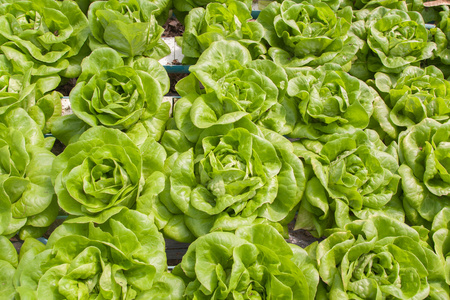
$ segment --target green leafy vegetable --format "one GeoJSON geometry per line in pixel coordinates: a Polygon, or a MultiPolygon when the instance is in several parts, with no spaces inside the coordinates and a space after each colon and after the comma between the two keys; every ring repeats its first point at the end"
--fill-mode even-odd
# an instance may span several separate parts
{"type": "MultiPolygon", "coordinates": [[[[140,5],[144,4],[144,6],[151,10],[160,24],[163,25],[166,21],[168,17],[170,11],[172,7],[172,0],[149,0],[144,2],[139,1],[140,5]]],[[[78,5],[83,12],[87,15],[89,7],[92,3],[99,0],[74,0],[78,5]]]]}
{"type": "Polygon", "coordinates": [[[13,283],[13,277],[16,271],[18,263],[18,256],[15,248],[7,238],[3,236],[0,236],[0,294],[2,295],[2,299],[9,300],[15,299],[16,293],[13,283]]]}
{"type": "Polygon", "coordinates": [[[450,166],[449,162],[450,122],[442,124],[432,119],[427,118],[418,124],[411,127],[406,131],[401,133],[399,137],[399,152],[401,165],[399,169],[399,173],[402,177],[403,199],[406,215],[411,224],[418,225],[423,225],[429,228],[436,214],[450,204],[450,180],[449,176],[450,166]]]}
{"type": "Polygon", "coordinates": [[[159,141],[164,130],[165,125],[170,116],[171,102],[162,102],[163,95],[168,92],[170,82],[166,70],[155,60],[150,58],[142,57],[136,59],[127,66],[124,61],[115,50],[108,48],[101,48],[93,51],[91,55],[84,59],[82,63],[82,72],[70,94],[71,105],[74,115],[68,115],[57,118],[53,123],[51,127],[52,134],[66,145],[76,141],[82,133],[90,127],[99,125],[111,128],[116,128],[126,132],[136,144],[140,145],[149,137],[159,141]]]}
{"type": "Polygon", "coordinates": [[[240,226],[257,223],[268,222],[287,224],[293,217],[294,209],[299,202],[304,189],[305,176],[302,163],[292,152],[292,145],[288,140],[272,131],[260,129],[245,118],[233,124],[212,127],[204,131],[196,146],[192,148],[182,134],[177,131],[171,131],[163,137],[162,142],[170,156],[166,162],[166,173],[168,177],[164,191],[160,194],[154,206],[157,222],[163,229],[166,236],[179,241],[192,241],[194,238],[215,230],[233,231],[240,226]]]}
{"type": "Polygon", "coordinates": [[[183,299],[185,289],[185,285],[182,279],[170,273],[165,272],[158,281],[153,283],[152,288],[143,292],[138,295],[136,299],[139,300],[153,299],[156,300],[174,300],[183,299]]]}
{"type": "Polygon", "coordinates": [[[438,257],[420,237],[418,232],[402,222],[383,216],[373,216],[367,220],[350,222],[341,230],[332,234],[326,239],[318,244],[314,244],[306,250],[316,259],[320,277],[326,287],[326,299],[427,299],[449,299],[449,286],[445,282],[444,269],[438,257]]]}
{"type": "Polygon", "coordinates": [[[79,54],[84,55],[83,47],[89,35],[89,26],[87,18],[75,3],[71,1],[41,0],[21,1],[4,0],[0,8],[0,39],[1,51],[7,58],[13,62],[15,68],[24,72],[31,66],[31,76],[46,76],[53,75],[71,78],[77,77],[81,71],[79,65],[80,59],[79,54]]]}
{"type": "Polygon", "coordinates": [[[434,244],[434,248],[441,261],[441,263],[444,267],[445,271],[446,283],[450,285],[450,207],[448,206],[441,210],[436,216],[433,221],[432,228],[432,237],[434,244]]]}
{"type": "Polygon", "coordinates": [[[240,227],[235,234],[223,232],[215,232],[201,237],[191,244],[180,265],[175,268],[173,273],[183,278],[187,286],[185,293],[186,299],[274,299],[278,298],[287,299],[314,299],[319,279],[317,270],[314,266],[312,261],[307,255],[306,251],[297,246],[286,243],[282,236],[271,225],[257,225],[240,227]]]}
{"type": "Polygon", "coordinates": [[[136,0],[111,0],[107,1],[97,1],[92,3],[89,8],[88,14],[89,24],[91,31],[91,35],[89,38],[89,45],[92,50],[104,47],[109,47],[114,49],[120,53],[123,57],[133,57],[141,55],[155,59],[159,59],[169,54],[171,50],[160,37],[164,30],[157,22],[155,16],[159,12],[159,7],[150,1],[136,0]]]}
{"type": "Polygon", "coordinates": [[[29,114],[39,125],[44,133],[49,133],[51,124],[57,116],[61,115],[61,94],[53,90],[56,88],[60,81],[59,76],[37,77],[31,76],[31,65],[22,72],[14,68],[14,62],[9,60],[5,55],[0,54],[0,116],[18,107],[25,109],[29,114]]]}
{"type": "Polygon", "coordinates": [[[55,220],[59,210],[50,176],[52,172],[52,164],[55,157],[48,149],[52,147],[54,140],[45,140],[38,126],[23,109],[18,108],[4,115],[0,122],[0,201],[2,209],[0,211],[0,234],[9,237],[18,233],[21,240],[30,237],[40,237],[55,220]]]}
{"type": "Polygon", "coordinates": [[[275,62],[289,67],[312,66],[316,67],[328,63],[335,63],[343,66],[350,62],[362,44],[357,37],[349,34],[349,30],[352,22],[352,10],[350,6],[336,12],[327,4],[323,2],[310,3],[305,1],[300,3],[296,3],[290,0],[286,0],[281,3],[273,2],[261,11],[257,21],[263,25],[265,29],[264,37],[271,47],[268,51],[269,55],[275,62]]]}
{"type": "Polygon", "coordinates": [[[341,7],[348,5],[352,5],[353,9],[358,10],[357,14],[369,12],[374,9],[381,6],[391,9],[398,9],[406,11],[414,11],[421,12],[424,8],[422,0],[409,0],[405,1],[393,0],[358,0],[353,3],[347,0],[345,0],[341,3],[341,7]]]}
{"type": "Polygon", "coordinates": [[[357,129],[363,129],[367,127],[371,116],[373,112],[373,103],[376,98],[379,97],[376,91],[360,80],[343,71],[340,67],[334,64],[328,64],[313,70],[308,68],[300,70],[295,74],[294,78],[290,79],[288,84],[287,93],[291,98],[285,101],[286,110],[293,109],[295,127],[292,133],[289,134],[290,137],[299,138],[318,139],[330,134],[351,132],[357,129]]]}
{"type": "Polygon", "coordinates": [[[295,153],[305,161],[309,171],[309,176],[296,221],[295,229],[308,229],[317,237],[322,237],[326,229],[337,227],[342,228],[348,223],[356,219],[367,219],[370,215],[379,214],[387,215],[404,221],[404,213],[397,195],[400,177],[397,173],[398,163],[396,144],[385,146],[374,131],[367,130],[363,131],[359,130],[353,133],[332,135],[326,143],[304,139],[294,143],[295,153]]]}
{"type": "Polygon", "coordinates": [[[450,13],[448,6],[440,6],[443,10],[439,13],[439,17],[436,17],[433,21],[439,20],[436,25],[436,27],[431,28],[430,31],[433,37],[433,41],[436,43],[437,47],[435,50],[433,58],[434,58],[430,63],[441,69],[447,78],[450,74],[450,49],[449,45],[450,13]]]}
{"type": "Polygon", "coordinates": [[[243,2],[233,0],[223,4],[219,3],[211,3],[207,5],[205,9],[201,7],[192,9],[189,13],[185,20],[185,31],[180,39],[180,43],[184,56],[183,63],[194,64],[202,52],[204,52],[214,41],[225,40],[235,40],[239,42],[249,50],[254,60],[266,52],[265,46],[261,43],[264,33],[264,28],[257,22],[252,22],[251,12],[243,2]]]}
{"type": "Polygon", "coordinates": [[[163,67],[155,60],[148,58],[139,58],[127,67],[118,53],[112,49],[106,48],[101,48],[94,51],[82,63],[82,73],[70,95],[71,106],[74,113],[77,117],[90,126],[98,125],[125,130],[132,128],[137,122],[148,120],[158,112],[164,94],[168,92],[169,86],[169,78],[163,67]]]}
{"type": "Polygon", "coordinates": [[[375,99],[375,111],[373,116],[379,127],[393,139],[397,139],[399,131],[411,126],[419,123],[426,118],[431,118],[440,122],[444,122],[448,120],[450,116],[450,82],[444,79],[442,72],[434,66],[429,66],[423,69],[417,67],[409,66],[397,77],[389,76],[383,73],[377,73],[375,76],[375,82],[377,87],[384,95],[384,101],[379,98],[375,99]]]}
{"type": "Polygon", "coordinates": [[[15,108],[20,107],[26,110],[31,106],[30,99],[33,91],[33,87],[30,87],[30,75],[31,71],[30,68],[26,74],[15,74],[12,64],[4,55],[0,55],[0,116],[15,108]]]}
{"type": "MultiPolygon", "coordinates": [[[[198,7],[206,7],[208,4],[213,3],[223,3],[227,4],[231,2],[236,0],[172,0],[173,2],[173,6],[178,19],[182,21],[184,20],[186,15],[192,10],[198,7]]],[[[249,11],[252,7],[252,0],[238,0],[240,2],[244,3],[249,11]]]]}
{"type": "MultiPolygon", "coordinates": [[[[163,237],[151,220],[144,215],[134,211],[124,209],[105,223],[97,224],[63,224],[50,236],[47,249],[35,256],[26,255],[21,259],[15,281],[17,291],[22,298],[36,299],[136,299],[142,293],[152,290],[153,286],[157,284],[167,267],[163,237]]],[[[177,281],[172,281],[179,285],[171,287],[176,291],[184,286],[177,281]]]]}
{"type": "Polygon", "coordinates": [[[244,117],[250,117],[253,122],[283,134],[290,132],[292,129],[286,126],[286,116],[288,112],[281,104],[287,85],[287,76],[283,68],[272,62],[264,60],[252,61],[250,53],[245,47],[235,41],[217,41],[199,57],[198,63],[190,68],[191,74],[176,85],[176,89],[182,97],[175,105],[174,116],[177,126],[191,142],[196,142],[204,129],[217,125],[230,124],[239,120],[244,117]],[[200,83],[205,88],[200,90],[200,83]]]}
{"type": "MultiPolygon", "coordinates": [[[[433,52],[436,48],[436,43],[428,41],[428,31],[425,27],[424,21],[422,17],[418,12],[412,11],[405,11],[397,9],[391,9],[383,7],[378,7],[369,13],[365,20],[365,30],[364,34],[367,38],[367,46],[360,49],[362,49],[358,56],[359,60],[353,65],[372,72],[397,73],[402,72],[405,68],[411,65],[417,66],[421,60],[427,59],[432,57],[433,52]]],[[[362,72],[355,67],[349,72],[359,77],[357,72],[362,72]]]]}
{"type": "Polygon", "coordinates": [[[106,220],[113,215],[118,213],[123,207],[132,207],[143,188],[146,180],[158,166],[153,163],[165,159],[165,153],[161,146],[152,139],[149,139],[138,148],[127,135],[118,130],[101,127],[93,127],[81,135],[78,141],[67,146],[63,152],[53,162],[52,179],[55,184],[55,189],[60,207],[70,214],[79,218],[72,218],[69,222],[85,222],[106,220]],[[157,148],[163,151],[156,152],[157,148]],[[154,153],[158,153],[157,157],[154,153]]]}

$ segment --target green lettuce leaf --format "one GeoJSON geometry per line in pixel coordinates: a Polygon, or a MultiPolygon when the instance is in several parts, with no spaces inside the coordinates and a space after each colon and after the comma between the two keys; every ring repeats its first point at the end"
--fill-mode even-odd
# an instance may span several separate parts
{"type": "Polygon", "coordinates": [[[117,50],[124,57],[133,57],[142,55],[156,59],[160,59],[170,53],[170,49],[161,39],[161,35],[164,30],[158,23],[155,17],[161,8],[150,1],[132,0],[112,0],[110,1],[95,1],[89,7],[88,13],[89,25],[92,33],[89,37],[89,45],[92,50],[105,47],[111,48],[117,50]]]}
{"type": "MultiPolygon", "coordinates": [[[[37,255],[31,256],[26,254],[19,264],[15,285],[17,291],[22,298],[26,296],[32,299],[79,299],[99,298],[108,299],[136,299],[142,294],[153,289],[167,281],[162,277],[167,267],[163,238],[152,221],[144,215],[135,211],[124,209],[103,224],[64,224],[58,227],[50,237],[47,249],[37,255]]],[[[177,291],[184,286],[181,282],[171,279],[172,289],[177,291]]]]}
{"type": "Polygon", "coordinates": [[[350,62],[362,44],[357,37],[348,34],[352,21],[352,10],[350,6],[336,12],[326,3],[321,1],[310,3],[306,1],[299,3],[288,0],[281,3],[273,2],[262,10],[257,20],[265,29],[264,37],[271,47],[268,51],[269,56],[277,63],[289,67],[311,66],[315,67],[328,63],[335,63],[344,66],[350,62]]]}
{"type": "Polygon", "coordinates": [[[16,291],[13,284],[13,279],[16,269],[18,265],[18,256],[15,248],[9,240],[5,236],[0,236],[0,292],[3,299],[7,300],[11,300],[15,299],[16,295],[16,291]]]}
{"type": "Polygon", "coordinates": [[[2,158],[0,162],[0,201],[2,205],[0,216],[0,234],[6,236],[12,236],[18,233],[21,239],[28,237],[40,237],[55,220],[59,210],[51,178],[52,166],[55,156],[46,148],[47,144],[38,126],[23,109],[18,108],[9,112],[0,124],[0,150],[2,158]]]}
{"type": "Polygon", "coordinates": [[[434,244],[434,248],[436,252],[440,259],[442,265],[444,266],[445,272],[446,283],[450,285],[450,207],[447,206],[438,213],[435,217],[433,221],[431,230],[432,232],[432,237],[434,244]]]}
{"type": "Polygon", "coordinates": [[[214,232],[199,238],[190,245],[181,263],[174,269],[173,274],[182,277],[186,285],[185,298],[190,299],[268,299],[276,297],[283,297],[283,299],[314,299],[318,283],[318,272],[304,250],[297,246],[286,243],[282,236],[270,225],[257,225],[240,227],[235,234],[224,232],[214,232]]]}
{"type": "Polygon", "coordinates": [[[158,219],[166,235],[174,240],[189,241],[195,236],[200,236],[215,230],[233,231],[240,226],[268,222],[286,224],[294,217],[291,213],[298,204],[304,189],[305,176],[302,163],[293,153],[292,145],[288,140],[276,133],[269,130],[261,130],[245,118],[236,123],[212,127],[204,131],[195,147],[191,147],[181,133],[173,131],[171,135],[163,138],[163,145],[171,155],[166,159],[165,173],[168,177],[164,190],[159,196],[157,203],[158,219]]]}
{"type": "Polygon", "coordinates": [[[118,213],[125,207],[133,207],[143,188],[146,180],[154,172],[158,170],[157,164],[162,165],[165,155],[164,149],[152,139],[148,139],[139,147],[124,133],[115,129],[100,127],[93,127],[81,135],[77,142],[71,143],[54,161],[52,171],[52,180],[55,184],[55,190],[58,197],[58,204],[68,213],[77,217],[66,221],[84,223],[92,221],[103,222],[112,216],[118,213]],[[155,155],[155,149],[160,149],[159,154],[155,155]]]}
{"type": "Polygon", "coordinates": [[[423,225],[429,228],[436,214],[449,204],[450,186],[449,174],[450,167],[448,163],[449,149],[449,138],[450,122],[442,124],[432,119],[427,118],[418,124],[411,127],[406,131],[401,133],[399,137],[399,150],[401,166],[398,173],[402,176],[403,199],[406,214],[409,221],[414,225],[423,225]]]}
{"type": "Polygon", "coordinates": [[[201,7],[197,8],[191,10],[185,19],[185,31],[181,39],[181,45],[185,60],[191,63],[197,60],[201,53],[205,51],[213,42],[221,40],[233,40],[237,41],[251,51],[252,58],[256,59],[267,51],[261,41],[264,34],[264,28],[260,23],[252,22],[251,12],[243,2],[239,1],[229,1],[226,3],[209,3],[205,9],[201,7]]]}
{"type": "Polygon", "coordinates": [[[384,145],[375,132],[369,130],[363,131],[359,130],[350,134],[334,134],[324,143],[308,140],[295,141],[295,152],[305,163],[311,171],[306,186],[296,221],[295,229],[308,229],[317,237],[322,237],[326,229],[333,228],[342,228],[348,223],[356,219],[367,219],[370,215],[380,214],[404,220],[404,212],[397,195],[400,177],[397,173],[399,167],[396,144],[388,146],[384,145]]]}
{"type": "Polygon", "coordinates": [[[373,112],[373,103],[379,96],[374,89],[370,87],[362,81],[350,75],[342,70],[339,66],[332,64],[328,64],[316,69],[305,68],[295,73],[294,77],[289,80],[288,84],[287,93],[292,99],[283,103],[288,111],[292,106],[295,107],[295,126],[289,137],[298,138],[318,139],[336,133],[347,133],[355,131],[355,129],[365,129],[368,125],[373,112]]]}
{"type": "Polygon", "coordinates": [[[31,76],[41,77],[46,76],[61,76],[71,78],[77,77],[80,71],[78,54],[84,53],[83,47],[89,35],[89,26],[87,18],[74,1],[36,0],[29,1],[4,1],[0,8],[0,24],[1,30],[0,37],[1,52],[12,62],[17,70],[24,70],[31,67],[31,76]]]}
{"type": "Polygon", "coordinates": [[[418,299],[435,298],[448,299],[449,287],[445,282],[444,269],[440,263],[438,257],[420,237],[417,231],[405,224],[394,219],[377,215],[363,221],[355,221],[346,225],[343,229],[332,234],[323,241],[308,248],[309,255],[314,257],[317,263],[321,280],[324,282],[328,299],[381,299],[394,297],[398,299],[418,299]]]}

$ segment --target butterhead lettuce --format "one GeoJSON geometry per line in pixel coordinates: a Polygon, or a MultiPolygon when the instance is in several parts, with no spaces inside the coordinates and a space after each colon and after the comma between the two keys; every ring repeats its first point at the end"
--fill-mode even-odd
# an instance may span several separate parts
{"type": "Polygon", "coordinates": [[[124,57],[144,56],[159,59],[169,54],[170,50],[166,43],[160,38],[164,30],[158,23],[154,14],[160,9],[151,1],[135,0],[110,0],[108,1],[95,1],[89,7],[88,16],[91,33],[89,37],[89,45],[92,50],[104,47],[108,47],[116,50],[124,57]]]}
{"type": "Polygon", "coordinates": [[[168,178],[165,189],[160,195],[155,208],[158,212],[159,223],[167,237],[181,241],[191,241],[195,238],[216,230],[233,231],[240,226],[265,222],[287,224],[293,217],[293,210],[299,202],[304,189],[304,172],[302,163],[293,153],[292,145],[285,137],[268,130],[262,130],[245,118],[233,124],[217,126],[204,131],[198,143],[193,147],[183,140],[182,133],[170,132],[173,141],[169,144],[164,137],[162,142],[170,156],[166,163],[166,173],[168,178]],[[177,145],[177,150],[169,149],[170,145],[177,145]]]}
{"type": "Polygon", "coordinates": [[[370,124],[377,124],[391,139],[397,139],[399,132],[419,123],[426,118],[430,118],[442,123],[446,122],[450,116],[450,83],[445,79],[443,74],[439,69],[434,66],[429,66],[423,69],[418,67],[410,66],[405,69],[399,76],[389,76],[383,73],[379,73],[375,74],[375,83],[380,92],[383,96],[383,100],[380,98],[375,99],[373,117],[376,122],[370,124]]]}
{"type": "Polygon", "coordinates": [[[169,78],[163,66],[156,60],[145,57],[137,58],[127,65],[117,51],[109,48],[101,48],[95,50],[81,62],[82,72],[75,87],[71,91],[69,97],[74,114],[58,117],[52,125],[52,133],[66,145],[74,141],[88,128],[99,125],[110,128],[116,128],[128,133],[138,145],[150,136],[158,141],[161,137],[165,124],[169,117],[170,102],[162,103],[163,95],[169,91],[169,78]]]}
{"type": "Polygon", "coordinates": [[[252,20],[251,12],[243,2],[239,1],[229,1],[226,3],[210,3],[205,8],[201,7],[192,9],[185,19],[185,31],[178,41],[182,48],[184,56],[183,63],[194,64],[202,52],[206,50],[214,41],[225,40],[236,40],[249,49],[253,59],[255,59],[266,52],[266,48],[261,41],[264,34],[264,29],[261,24],[252,20]]]}
{"type": "MultiPolygon", "coordinates": [[[[164,249],[164,239],[150,218],[136,211],[122,209],[122,211],[104,223],[96,224],[64,224],[58,227],[50,237],[46,249],[36,255],[24,255],[21,259],[15,279],[16,289],[21,298],[37,299],[135,299],[145,292],[150,291],[162,277],[167,267],[164,249]]],[[[172,280],[172,289],[183,288],[183,284],[176,280],[172,280]]],[[[155,291],[154,295],[162,295],[155,291]]]]}
{"type": "Polygon", "coordinates": [[[183,132],[190,141],[196,142],[203,130],[218,125],[231,124],[245,117],[250,117],[252,122],[285,135],[292,130],[287,124],[286,118],[289,113],[281,104],[286,93],[287,81],[287,75],[283,68],[270,61],[264,60],[252,61],[250,52],[242,45],[235,41],[217,41],[201,55],[196,65],[190,67],[191,74],[176,85],[176,89],[182,97],[175,105],[174,118],[178,128],[183,132]]]}
{"type": "Polygon", "coordinates": [[[47,149],[52,147],[54,140],[45,140],[39,127],[22,108],[18,108],[11,111],[0,119],[0,201],[2,209],[0,211],[0,234],[9,237],[18,233],[21,240],[30,237],[40,237],[55,220],[59,210],[51,178],[52,164],[56,156],[47,149]]]}
{"type": "Polygon", "coordinates": [[[389,146],[384,145],[377,134],[372,130],[358,131],[353,133],[332,135],[327,142],[322,143],[318,141],[304,139],[294,143],[295,153],[303,160],[308,168],[308,179],[296,221],[295,229],[305,229],[309,230],[318,237],[322,237],[326,229],[333,228],[342,228],[348,223],[356,219],[367,219],[370,215],[381,214],[390,216],[400,220],[404,220],[404,212],[397,194],[400,178],[397,172],[399,166],[397,148],[395,142],[389,146]]]}
{"type": "Polygon", "coordinates": [[[350,6],[336,12],[325,2],[319,1],[312,3],[305,1],[298,3],[286,0],[281,3],[273,2],[262,10],[257,20],[265,29],[264,37],[270,46],[268,53],[272,60],[281,65],[291,67],[311,66],[316,67],[328,63],[335,63],[343,66],[349,64],[361,45],[360,41],[355,36],[348,34],[352,23],[352,10],[350,6]]]}
{"type": "Polygon", "coordinates": [[[399,152],[401,165],[399,169],[399,173],[402,177],[403,199],[403,203],[408,221],[415,225],[423,225],[429,228],[436,214],[449,204],[450,186],[449,169],[450,171],[449,159],[450,121],[442,124],[432,119],[426,118],[418,124],[411,127],[399,136],[399,152]]]}
{"type": "Polygon", "coordinates": [[[433,42],[429,41],[429,34],[427,30],[422,16],[417,11],[406,11],[398,9],[391,9],[384,7],[378,7],[370,12],[365,20],[365,34],[368,47],[362,47],[358,56],[363,57],[364,68],[368,69],[371,72],[399,73],[407,67],[411,65],[417,66],[421,60],[430,59],[437,45],[433,42]]]}
{"type": "Polygon", "coordinates": [[[315,299],[318,280],[318,273],[306,251],[297,246],[287,243],[279,233],[272,227],[268,225],[241,226],[235,233],[219,232],[214,232],[199,238],[190,245],[181,263],[174,269],[173,273],[181,277],[186,284],[185,299],[274,299],[278,298],[287,299],[315,299]]]}
{"type": "Polygon", "coordinates": [[[147,119],[156,113],[160,106],[163,95],[169,90],[169,78],[162,66],[155,60],[148,58],[141,58],[133,62],[131,66],[126,66],[117,52],[108,48],[102,48],[91,52],[93,53],[82,62],[82,73],[70,95],[71,106],[74,114],[90,126],[100,125],[123,130],[128,129],[142,119],[147,119]]]}
{"type": "Polygon", "coordinates": [[[306,68],[295,73],[288,83],[287,93],[290,97],[284,103],[286,110],[293,110],[294,117],[291,122],[294,122],[295,127],[289,136],[295,138],[322,139],[329,135],[336,133],[346,133],[351,132],[357,129],[365,129],[368,125],[373,112],[373,102],[379,96],[375,90],[359,79],[350,75],[342,70],[340,66],[333,64],[328,64],[314,69],[306,68]]]}
{"type": "Polygon", "coordinates": [[[86,17],[74,1],[39,0],[23,1],[12,1],[6,0],[0,6],[0,37],[1,52],[14,63],[17,70],[24,70],[32,66],[31,76],[46,76],[55,75],[70,78],[78,77],[80,71],[78,55],[85,53],[83,47],[89,35],[89,25],[86,17]]]}
{"type": "Polygon", "coordinates": [[[449,287],[445,282],[444,269],[437,256],[425,242],[421,240],[419,233],[414,229],[402,222],[383,216],[374,216],[366,220],[349,223],[342,229],[334,233],[318,244],[311,245],[307,250],[316,260],[321,280],[323,281],[326,291],[322,299],[384,299],[388,298],[405,299],[424,299],[429,298],[448,299],[449,287]]]}
{"type": "Polygon", "coordinates": [[[93,127],[82,134],[78,141],[69,145],[54,161],[52,171],[52,180],[55,184],[55,189],[60,207],[68,213],[79,218],[72,218],[71,222],[103,221],[116,214],[124,207],[130,207],[134,206],[138,197],[144,186],[146,180],[152,173],[158,159],[165,157],[164,150],[158,151],[162,147],[152,139],[149,139],[139,147],[124,133],[118,130],[101,127],[93,127]]]}

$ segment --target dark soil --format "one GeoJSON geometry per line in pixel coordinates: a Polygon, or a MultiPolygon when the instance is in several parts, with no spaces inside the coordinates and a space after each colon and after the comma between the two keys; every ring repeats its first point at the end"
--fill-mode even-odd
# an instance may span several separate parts
{"type": "Polygon", "coordinates": [[[52,232],[60,225],[64,222],[64,219],[58,219],[48,228],[47,232],[42,236],[47,239],[48,239],[52,232]]]}
{"type": "Polygon", "coordinates": [[[171,37],[182,36],[182,33],[183,35],[185,29],[183,25],[174,17],[170,17],[163,26],[164,30],[165,30],[162,35],[162,37],[171,37]]]}
{"type": "Polygon", "coordinates": [[[66,146],[61,142],[58,140],[56,140],[51,151],[51,152],[57,156],[63,152],[66,146]]]}
{"type": "Polygon", "coordinates": [[[63,94],[63,96],[69,96],[70,92],[76,84],[77,78],[70,78],[72,79],[68,79],[68,81],[62,84],[56,88],[56,92],[57,91],[63,94]]]}
{"type": "Polygon", "coordinates": [[[14,246],[18,254],[20,251],[20,249],[22,245],[23,241],[22,241],[16,236],[15,236],[10,239],[11,242],[14,246]]]}
{"type": "Polygon", "coordinates": [[[304,230],[298,230],[294,231],[295,220],[288,225],[289,233],[289,239],[287,239],[287,242],[294,244],[303,248],[305,248],[311,244],[316,241],[321,241],[322,239],[315,238],[315,237],[311,235],[308,231],[304,230]]]}
{"type": "Polygon", "coordinates": [[[179,80],[183,79],[184,78],[190,74],[182,73],[169,73],[170,83],[170,89],[168,94],[166,95],[171,96],[178,95],[177,90],[176,92],[175,86],[179,80]]]}

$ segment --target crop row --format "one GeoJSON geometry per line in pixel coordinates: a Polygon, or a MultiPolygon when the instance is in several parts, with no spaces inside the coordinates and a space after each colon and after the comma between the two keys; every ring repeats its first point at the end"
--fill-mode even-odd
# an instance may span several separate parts
{"type": "Polygon", "coordinates": [[[253,20],[250,1],[180,1],[110,0],[106,1],[6,0],[0,3],[0,272],[0,299],[403,299],[450,298],[450,99],[448,30],[449,10],[445,7],[425,8],[421,1],[290,1],[272,2],[253,20]],[[180,98],[173,106],[162,98],[170,89],[169,75],[158,60],[171,51],[161,38],[163,23],[172,11],[185,25],[184,35],[176,38],[191,72],[175,86],[180,98]],[[180,264],[168,273],[164,238],[191,243],[180,264]],[[309,231],[320,240],[303,249],[287,242],[288,224],[295,221],[295,228],[309,231]],[[55,90],[72,78],[77,78],[69,97],[72,114],[62,116],[61,94],[55,90]],[[46,245],[35,239],[44,235],[60,214],[68,218],[53,230],[46,245]],[[57,156],[51,152],[56,139],[66,146],[57,156]],[[24,240],[18,255],[10,238],[24,240]],[[432,19],[436,24],[429,29],[424,25],[432,19]]]}

